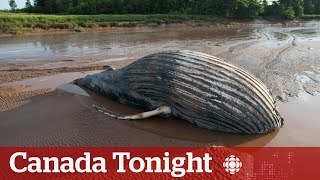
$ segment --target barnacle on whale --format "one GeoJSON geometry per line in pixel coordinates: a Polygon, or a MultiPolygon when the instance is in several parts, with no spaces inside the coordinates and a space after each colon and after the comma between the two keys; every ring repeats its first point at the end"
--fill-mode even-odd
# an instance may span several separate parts
{"type": "MultiPolygon", "coordinates": [[[[276,102],[267,88],[260,80],[245,70],[239,67],[213,56],[197,52],[184,50],[182,51],[167,51],[147,56],[119,70],[108,69],[102,72],[76,80],[76,83],[124,104],[129,104],[143,107],[151,111],[131,116],[121,117],[115,117],[119,119],[134,119],[145,118],[156,115],[162,115],[169,118],[178,118],[186,120],[199,126],[212,130],[234,133],[257,134],[270,132],[282,126],[284,121],[279,114],[276,107],[276,102]]],[[[99,111],[104,111],[103,109],[96,107],[99,111]]]]}

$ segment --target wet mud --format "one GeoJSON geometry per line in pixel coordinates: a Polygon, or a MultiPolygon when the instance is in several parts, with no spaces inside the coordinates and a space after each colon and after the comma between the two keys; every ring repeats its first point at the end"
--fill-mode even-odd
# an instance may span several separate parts
{"type": "Polygon", "coordinates": [[[126,30],[111,32],[99,32],[51,35],[40,35],[21,37],[0,38],[0,62],[1,66],[0,73],[5,75],[4,70],[17,68],[21,69],[30,67],[37,68],[67,67],[81,65],[112,65],[118,67],[124,66],[146,55],[166,50],[184,49],[202,52],[217,56],[225,60],[239,65],[249,70],[266,83],[276,98],[286,102],[290,96],[297,96],[301,91],[313,94],[320,90],[320,62],[318,58],[320,54],[320,22],[315,21],[301,22],[274,22],[258,21],[235,23],[228,27],[201,27],[169,28],[126,30]]]}
{"type": "Polygon", "coordinates": [[[110,32],[97,32],[70,34],[36,35],[21,37],[5,37],[0,39],[0,74],[2,79],[0,83],[0,109],[0,146],[214,146],[218,145],[227,146],[320,146],[319,142],[314,140],[318,135],[320,111],[320,101],[319,97],[320,83],[320,22],[281,22],[254,21],[237,23],[227,27],[188,27],[181,29],[167,28],[110,32]],[[89,91],[70,84],[73,80],[102,69],[107,66],[113,66],[120,68],[146,55],[165,50],[177,50],[184,49],[203,52],[216,56],[245,68],[261,79],[278,99],[279,110],[285,120],[285,125],[280,131],[258,136],[239,135],[214,132],[203,129],[181,120],[171,120],[155,117],[140,121],[119,121],[106,116],[91,108],[93,104],[100,105],[118,114],[126,115],[144,111],[133,107],[125,106],[89,91]]]}

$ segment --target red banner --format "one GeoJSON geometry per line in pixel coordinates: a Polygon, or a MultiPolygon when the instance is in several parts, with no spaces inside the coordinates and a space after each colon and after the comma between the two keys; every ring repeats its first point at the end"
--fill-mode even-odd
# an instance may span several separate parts
{"type": "Polygon", "coordinates": [[[0,179],[118,179],[171,179],[175,178],[188,179],[262,179],[268,180],[275,179],[319,179],[317,172],[318,168],[317,162],[320,162],[320,148],[222,148],[217,148],[0,148],[0,179]]]}

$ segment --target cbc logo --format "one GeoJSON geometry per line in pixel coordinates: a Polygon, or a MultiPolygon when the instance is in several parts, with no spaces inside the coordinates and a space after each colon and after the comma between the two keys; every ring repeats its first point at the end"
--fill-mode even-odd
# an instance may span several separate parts
{"type": "Polygon", "coordinates": [[[239,158],[233,155],[232,155],[227,158],[226,158],[224,163],[223,164],[224,169],[225,167],[226,172],[228,172],[233,175],[234,174],[240,171],[241,167],[242,167],[242,163],[239,158]]]}

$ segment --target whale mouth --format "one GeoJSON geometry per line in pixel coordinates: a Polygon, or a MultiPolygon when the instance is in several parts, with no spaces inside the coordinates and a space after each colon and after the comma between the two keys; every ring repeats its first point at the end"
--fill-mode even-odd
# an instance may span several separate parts
{"type": "Polygon", "coordinates": [[[84,86],[85,82],[84,84],[84,78],[81,78],[74,80],[72,83],[79,86],[84,86]]]}
{"type": "Polygon", "coordinates": [[[281,117],[281,127],[285,126],[284,125],[284,118],[281,117]]]}

